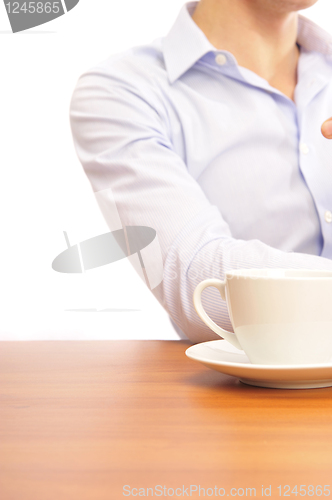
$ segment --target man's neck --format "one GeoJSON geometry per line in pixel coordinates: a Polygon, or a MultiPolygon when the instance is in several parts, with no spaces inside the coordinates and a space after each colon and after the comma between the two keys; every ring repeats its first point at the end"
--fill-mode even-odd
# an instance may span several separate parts
{"type": "Polygon", "coordinates": [[[246,67],[268,81],[270,85],[280,90],[292,100],[297,80],[297,65],[299,54],[299,50],[296,44],[297,34],[298,16],[296,12],[282,12],[265,0],[200,0],[192,16],[193,20],[204,33],[212,45],[219,50],[226,50],[232,53],[240,66],[246,67]]]}

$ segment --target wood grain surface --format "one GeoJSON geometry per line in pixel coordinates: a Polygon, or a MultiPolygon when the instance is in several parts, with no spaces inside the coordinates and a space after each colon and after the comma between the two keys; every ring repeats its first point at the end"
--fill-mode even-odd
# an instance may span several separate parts
{"type": "MultiPolygon", "coordinates": [[[[256,498],[263,498],[261,489],[271,487],[271,498],[280,498],[278,485],[284,495],[284,485],[330,485],[332,498],[332,388],[305,390],[287,390],[256,388],[244,385],[234,378],[213,371],[187,358],[183,352],[191,344],[181,341],[98,341],[94,342],[0,342],[0,500],[119,500],[125,498],[205,498],[215,498],[227,497],[250,497],[248,488],[256,488],[256,498]],[[162,496],[153,488],[162,486],[162,496]]],[[[303,498],[318,498],[319,494],[307,495],[303,498]]]]}

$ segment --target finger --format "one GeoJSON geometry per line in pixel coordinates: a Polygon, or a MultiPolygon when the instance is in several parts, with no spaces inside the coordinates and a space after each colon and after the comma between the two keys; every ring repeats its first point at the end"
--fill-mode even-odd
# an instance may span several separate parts
{"type": "Polygon", "coordinates": [[[332,118],[330,118],[323,123],[321,128],[321,132],[324,137],[328,139],[332,139],[332,118]]]}

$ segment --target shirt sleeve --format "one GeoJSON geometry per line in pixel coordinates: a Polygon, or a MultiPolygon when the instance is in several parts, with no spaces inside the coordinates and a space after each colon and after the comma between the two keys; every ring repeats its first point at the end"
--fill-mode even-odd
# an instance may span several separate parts
{"type": "MultiPolygon", "coordinates": [[[[76,152],[95,193],[110,189],[123,226],[147,226],[156,230],[161,248],[164,269],[162,282],[152,292],[185,335],[195,343],[218,338],[199,318],[193,306],[193,292],[198,283],[205,279],[214,278],[224,279],[225,272],[231,269],[273,267],[285,268],[332,269],[332,261],[318,256],[296,253],[287,253],[271,247],[258,240],[242,240],[233,238],[230,228],[217,208],[210,203],[200,186],[189,173],[183,159],[173,150],[167,109],[156,91],[124,80],[119,76],[101,68],[94,68],[80,77],[73,92],[70,107],[70,121],[76,152]]],[[[229,317],[226,302],[222,301],[217,290],[210,287],[203,292],[203,304],[210,317],[223,328],[233,331],[229,317]]]]}

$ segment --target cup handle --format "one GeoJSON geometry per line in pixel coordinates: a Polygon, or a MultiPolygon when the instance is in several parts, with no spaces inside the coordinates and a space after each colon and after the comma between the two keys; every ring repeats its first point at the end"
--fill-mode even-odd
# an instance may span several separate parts
{"type": "Polygon", "coordinates": [[[204,309],[202,303],[201,296],[204,289],[210,286],[212,286],[218,289],[223,300],[226,300],[225,291],[226,281],[222,281],[217,279],[209,279],[200,283],[196,288],[194,292],[193,299],[195,309],[197,313],[206,325],[217,334],[223,338],[234,346],[238,349],[243,350],[235,334],[227,331],[218,326],[208,315],[204,309]]]}

